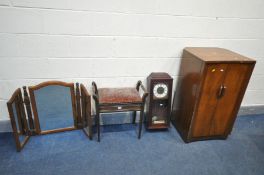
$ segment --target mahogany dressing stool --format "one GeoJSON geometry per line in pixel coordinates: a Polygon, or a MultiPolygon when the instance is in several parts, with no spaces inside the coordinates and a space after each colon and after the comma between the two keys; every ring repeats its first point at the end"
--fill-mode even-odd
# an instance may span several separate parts
{"type": "Polygon", "coordinates": [[[134,111],[133,114],[133,123],[135,123],[136,115],[136,111],[140,111],[139,130],[138,135],[138,139],[140,139],[141,135],[142,126],[144,113],[144,109],[146,97],[148,96],[148,93],[143,85],[141,81],[138,81],[136,87],[134,88],[101,88],[97,89],[97,86],[95,82],[92,82],[93,94],[93,98],[95,101],[96,113],[95,117],[96,127],[97,125],[98,142],[100,142],[100,113],[122,112],[130,111],[134,111]],[[143,93],[142,97],[141,97],[139,92],[140,88],[142,89],[144,93],[143,93]]]}

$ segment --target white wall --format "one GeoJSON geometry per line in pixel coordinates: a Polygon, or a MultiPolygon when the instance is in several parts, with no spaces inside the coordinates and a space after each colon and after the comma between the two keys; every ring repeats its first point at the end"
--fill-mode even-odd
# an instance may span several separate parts
{"type": "Polygon", "coordinates": [[[96,81],[99,87],[105,86],[134,86],[138,79],[145,80],[149,73],[155,71],[166,71],[177,80],[179,61],[183,48],[187,46],[200,46],[223,47],[240,53],[246,56],[256,59],[257,63],[242,105],[264,105],[264,57],[264,0],[145,0],[0,0],[0,120],[8,119],[6,103],[15,89],[24,85],[33,85],[42,81],[55,79],[65,81],[82,82],[89,87],[92,80],[96,81]]]}

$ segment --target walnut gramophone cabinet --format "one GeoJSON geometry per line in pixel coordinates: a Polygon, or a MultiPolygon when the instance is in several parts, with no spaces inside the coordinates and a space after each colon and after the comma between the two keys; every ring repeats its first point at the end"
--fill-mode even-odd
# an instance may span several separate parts
{"type": "Polygon", "coordinates": [[[255,64],[254,60],[248,58],[228,50],[219,48],[184,48],[180,71],[180,75],[181,79],[176,90],[177,95],[175,95],[171,119],[184,141],[189,142],[198,140],[213,139],[226,139],[231,132],[235,120],[242,100],[251,75],[255,64]]]}

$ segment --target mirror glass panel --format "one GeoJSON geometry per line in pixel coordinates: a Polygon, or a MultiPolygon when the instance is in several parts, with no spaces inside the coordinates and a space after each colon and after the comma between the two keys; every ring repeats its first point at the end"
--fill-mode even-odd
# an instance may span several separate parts
{"type": "Polygon", "coordinates": [[[45,87],[44,87],[34,91],[35,98],[36,102],[36,106],[38,114],[39,121],[40,127],[42,131],[63,128],[70,127],[74,126],[74,121],[72,105],[71,92],[69,87],[67,87],[56,85],[50,85],[45,87]]]}
{"type": "Polygon", "coordinates": [[[15,102],[13,102],[12,105],[13,115],[14,113],[14,118],[16,125],[17,130],[18,138],[20,142],[21,145],[24,141],[26,136],[24,135],[22,127],[22,121],[20,117],[18,117],[19,115],[18,110],[17,110],[15,102]]]}

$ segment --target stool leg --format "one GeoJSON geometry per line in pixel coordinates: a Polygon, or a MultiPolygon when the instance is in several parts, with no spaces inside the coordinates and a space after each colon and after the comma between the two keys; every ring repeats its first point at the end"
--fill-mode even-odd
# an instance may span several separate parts
{"type": "Polygon", "coordinates": [[[97,139],[99,143],[100,141],[100,115],[98,112],[96,121],[97,125],[97,130],[98,138],[97,139]]]}
{"type": "Polygon", "coordinates": [[[133,111],[133,118],[132,123],[135,124],[137,111],[133,111]]]}
{"type": "Polygon", "coordinates": [[[140,112],[140,116],[139,127],[138,139],[142,138],[141,137],[142,126],[143,120],[144,111],[144,107],[142,107],[140,112]]]}

